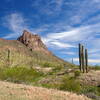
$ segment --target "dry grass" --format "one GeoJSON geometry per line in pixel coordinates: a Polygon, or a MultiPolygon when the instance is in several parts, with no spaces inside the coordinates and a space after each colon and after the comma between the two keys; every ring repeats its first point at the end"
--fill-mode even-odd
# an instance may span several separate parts
{"type": "Polygon", "coordinates": [[[88,73],[86,73],[80,76],[79,79],[85,84],[90,85],[99,86],[100,84],[100,76],[99,78],[100,74],[100,71],[96,71],[92,70],[88,73]]]}
{"type": "Polygon", "coordinates": [[[25,85],[19,84],[15,84],[7,82],[4,82],[0,81],[0,100],[91,100],[86,97],[81,95],[77,95],[72,93],[59,91],[57,90],[49,89],[38,87],[27,86],[25,85]]]}

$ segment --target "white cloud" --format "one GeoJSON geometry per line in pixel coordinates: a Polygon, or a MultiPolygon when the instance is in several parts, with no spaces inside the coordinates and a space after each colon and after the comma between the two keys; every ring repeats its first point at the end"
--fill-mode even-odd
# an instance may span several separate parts
{"type": "Polygon", "coordinates": [[[93,2],[100,3],[100,0],[92,0],[93,2]]]}
{"type": "MultiPolygon", "coordinates": [[[[66,44],[71,44],[69,43],[73,44],[81,42],[86,44],[87,43],[91,41],[92,40],[93,42],[94,37],[96,34],[96,33],[100,32],[99,25],[100,27],[100,24],[93,24],[95,25],[82,26],[84,27],[75,28],[69,31],[57,33],[51,33],[44,37],[43,38],[44,42],[48,45],[53,44],[51,43],[56,43],[53,45],[60,43],[58,44],[62,43],[66,44]]],[[[76,47],[74,46],[66,46],[69,47],[76,47]]],[[[63,44],[62,45],[62,47],[64,47],[63,44]]]]}
{"type": "Polygon", "coordinates": [[[32,2],[32,7],[36,7],[34,8],[39,9],[37,10],[41,13],[42,11],[42,15],[44,13],[48,15],[55,15],[59,13],[60,13],[60,12],[62,8],[63,2],[65,0],[48,0],[44,1],[45,3],[46,4],[41,7],[40,3],[41,5],[43,1],[42,0],[38,0],[34,1],[34,0],[32,2]]]}
{"type": "MultiPolygon", "coordinates": [[[[100,65],[100,59],[90,59],[87,61],[91,64],[92,63],[99,63],[100,65]]],[[[73,58],[75,62],[78,62],[80,60],[77,58],[73,58]]]]}
{"type": "MultiPolygon", "coordinates": [[[[43,37],[44,43],[50,48],[58,49],[58,51],[59,51],[58,47],[64,51],[60,51],[61,54],[63,55],[66,49],[70,49],[69,50],[68,54],[66,51],[66,54],[71,55],[78,56],[78,49],[75,51],[73,52],[75,53],[71,52],[69,51],[73,49],[72,48],[78,47],[78,43],[80,42],[85,45],[86,48],[88,48],[89,56],[89,60],[90,58],[89,62],[91,63],[95,63],[93,64],[99,63],[100,60],[97,59],[100,59],[100,56],[96,56],[96,55],[100,55],[99,53],[100,51],[100,40],[99,36],[98,38],[96,38],[97,34],[100,34],[100,27],[99,29],[100,23],[95,23],[97,24],[93,24],[80,27],[76,28],[71,28],[70,30],[63,32],[54,33],[50,33],[43,37]],[[93,58],[97,58],[96,60],[93,58]]],[[[69,59],[70,58],[66,59],[69,60],[69,59]]]]}
{"type": "Polygon", "coordinates": [[[99,18],[100,20],[100,17],[98,17],[98,19],[96,17],[97,16],[99,15],[100,5],[100,0],[90,0],[92,1],[88,0],[79,0],[75,1],[75,2],[71,0],[71,1],[66,0],[64,4],[67,6],[65,10],[66,10],[66,16],[70,22],[68,23],[72,25],[75,24],[82,24],[80,25],[85,24],[87,25],[89,23],[87,22],[92,23],[92,20],[93,20],[100,22],[98,20],[99,18]],[[69,12],[67,11],[70,11],[66,9],[69,8],[70,8],[71,11],[69,12]],[[91,21],[91,17],[92,19],[94,16],[94,20],[93,18],[91,21]],[[98,15],[97,13],[98,11],[98,15]],[[67,17],[68,16],[70,17],[67,17]]]}
{"type": "Polygon", "coordinates": [[[89,54],[89,58],[100,58],[100,54],[98,53],[92,53],[94,54],[89,54]]]}
{"type": "Polygon", "coordinates": [[[3,25],[9,29],[12,33],[7,35],[7,36],[2,37],[4,38],[15,38],[21,34],[24,29],[28,29],[28,26],[26,24],[26,20],[21,14],[17,13],[12,13],[12,14],[5,16],[3,20],[4,21],[3,25]]]}
{"type": "Polygon", "coordinates": [[[67,43],[63,43],[56,41],[51,41],[53,42],[49,43],[55,47],[63,48],[67,48],[76,47],[67,43]]]}
{"type": "Polygon", "coordinates": [[[100,48],[92,48],[94,49],[90,49],[89,52],[91,54],[98,52],[100,52],[100,48]]]}
{"type": "Polygon", "coordinates": [[[92,63],[100,63],[100,59],[89,59],[89,62],[92,63]]]}
{"type": "Polygon", "coordinates": [[[71,55],[75,55],[75,52],[63,52],[66,54],[71,55]]]}

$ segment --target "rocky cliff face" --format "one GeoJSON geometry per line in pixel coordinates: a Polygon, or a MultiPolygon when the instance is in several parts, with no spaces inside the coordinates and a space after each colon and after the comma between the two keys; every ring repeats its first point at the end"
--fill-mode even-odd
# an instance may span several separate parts
{"type": "Polygon", "coordinates": [[[29,32],[26,30],[24,30],[22,36],[20,36],[17,40],[24,44],[25,45],[29,48],[30,48],[30,50],[34,51],[32,50],[38,51],[42,51],[46,53],[47,54],[51,54],[51,52],[49,52],[47,48],[42,41],[40,36],[37,34],[33,34],[29,32]]]}

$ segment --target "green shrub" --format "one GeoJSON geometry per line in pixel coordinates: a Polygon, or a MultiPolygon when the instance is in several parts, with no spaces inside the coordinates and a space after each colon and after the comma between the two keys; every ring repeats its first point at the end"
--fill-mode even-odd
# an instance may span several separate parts
{"type": "Polygon", "coordinates": [[[59,89],[60,85],[60,84],[51,83],[53,84],[49,83],[47,84],[42,84],[42,86],[46,88],[59,89]]]}
{"type": "Polygon", "coordinates": [[[82,86],[81,92],[85,94],[86,93],[93,93],[91,92],[96,93],[97,91],[97,87],[93,86],[82,86]]]}
{"type": "Polygon", "coordinates": [[[22,82],[26,82],[27,83],[35,81],[37,78],[42,76],[44,74],[36,72],[34,69],[30,69],[22,67],[13,67],[11,68],[4,69],[0,70],[2,71],[0,74],[0,79],[3,80],[7,80],[13,82],[21,83],[22,82]]]}
{"type": "Polygon", "coordinates": [[[60,88],[62,90],[64,90],[74,92],[78,92],[76,93],[80,92],[81,88],[80,83],[73,78],[65,78],[63,81],[63,82],[60,88]]]}
{"type": "Polygon", "coordinates": [[[56,63],[48,62],[43,62],[45,63],[40,63],[41,66],[46,67],[53,67],[54,68],[61,67],[61,65],[56,63]]]}
{"type": "Polygon", "coordinates": [[[76,79],[79,75],[80,77],[80,71],[76,71],[74,72],[74,76],[76,79]]]}
{"type": "Polygon", "coordinates": [[[97,96],[100,96],[100,87],[94,86],[87,86],[83,85],[82,84],[80,93],[82,94],[86,94],[91,93],[97,96]]]}
{"type": "Polygon", "coordinates": [[[100,87],[97,87],[98,94],[100,97],[100,87]]]}
{"type": "Polygon", "coordinates": [[[44,67],[52,67],[52,64],[47,62],[46,62],[41,65],[44,67]]]}
{"type": "Polygon", "coordinates": [[[52,69],[54,70],[52,71],[56,72],[60,71],[62,68],[62,66],[58,66],[52,69]]]}
{"type": "Polygon", "coordinates": [[[96,70],[100,70],[100,66],[97,65],[93,68],[96,70]]]}

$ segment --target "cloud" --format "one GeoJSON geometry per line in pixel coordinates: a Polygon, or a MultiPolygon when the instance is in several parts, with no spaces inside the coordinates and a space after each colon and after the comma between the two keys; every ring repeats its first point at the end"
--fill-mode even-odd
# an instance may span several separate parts
{"type": "MultiPolygon", "coordinates": [[[[96,56],[96,55],[100,55],[99,52],[100,54],[100,46],[99,48],[100,42],[100,37],[97,38],[97,34],[100,34],[100,28],[99,30],[100,23],[96,23],[96,24],[87,25],[75,28],[73,26],[73,28],[71,27],[67,32],[67,30],[63,32],[49,33],[43,37],[44,42],[49,48],[58,49],[58,52],[63,55],[64,54],[73,55],[77,57],[78,55],[78,43],[82,43],[87,49],[88,47],[89,52],[88,50],[89,54],[89,60],[90,58],[89,62],[91,63],[95,62],[93,63],[99,63],[100,56],[96,56]],[[73,51],[75,52],[69,52],[73,49],[76,48],[77,49],[73,51]],[[59,51],[59,48],[63,50],[61,51],[59,51]],[[68,49],[70,50],[68,51],[65,50],[68,49]],[[67,52],[65,53],[64,53],[65,51],[67,52]]],[[[69,58],[66,59],[69,60],[69,58]]]]}
{"type": "MultiPolygon", "coordinates": [[[[78,0],[74,2],[73,0],[66,0],[65,3],[64,2],[66,9],[65,7],[66,12],[66,16],[69,21],[71,21],[68,23],[72,25],[75,24],[82,24],[80,25],[86,24],[87,26],[88,22],[86,21],[89,21],[89,23],[92,23],[91,17],[92,19],[94,17],[96,22],[97,21],[99,20],[95,18],[98,14],[99,16],[100,7],[100,0],[91,0],[91,3],[90,0],[78,0]],[[70,13],[69,10],[66,10],[69,8],[70,9],[70,13]],[[67,17],[68,16],[70,17],[67,17]]],[[[97,17],[99,18],[100,18],[100,17],[97,17]]]]}
{"type": "MultiPolygon", "coordinates": [[[[100,59],[90,59],[88,60],[89,64],[93,63],[97,63],[100,64],[100,59]]],[[[75,62],[79,62],[79,59],[77,58],[73,58],[75,62]]]]}
{"type": "Polygon", "coordinates": [[[91,54],[98,52],[100,52],[100,48],[95,48],[97,49],[93,48],[95,49],[90,49],[89,52],[91,54]]]}
{"type": "MultiPolygon", "coordinates": [[[[74,28],[69,31],[57,33],[52,33],[46,34],[48,35],[43,38],[44,42],[48,45],[51,44],[55,44],[53,45],[62,43],[67,44],[69,43],[73,44],[81,42],[86,44],[87,43],[90,41],[92,40],[90,39],[94,39],[95,35],[99,32],[100,32],[99,26],[100,24],[93,24],[95,25],[90,25],[77,28],[74,28]]],[[[66,46],[69,47],[76,47],[74,46],[66,46]]],[[[63,44],[62,45],[62,47],[64,47],[63,44]]]]}
{"type": "Polygon", "coordinates": [[[32,6],[33,8],[35,7],[41,13],[42,12],[42,15],[44,13],[48,15],[55,15],[58,14],[61,11],[63,3],[64,0],[45,0],[45,1],[42,0],[36,0],[36,1],[33,0],[32,2],[32,6]],[[42,5],[43,2],[45,3],[42,5]],[[41,6],[43,6],[41,7],[41,6]]]}
{"type": "Polygon", "coordinates": [[[99,58],[98,59],[100,58],[100,53],[99,55],[100,50],[97,54],[97,52],[95,53],[89,54],[89,58],[97,58],[95,59],[99,58]]]}
{"type": "Polygon", "coordinates": [[[100,3],[100,0],[91,0],[96,3],[100,3]]]}
{"type": "Polygon", "coordinates": [[[67,43],[64,43],[56,41],[52,41],[51,43],[50,41],[50,45],[55,48],[55,47],[63,49],[61,48],[67,48],[76,47],[72,45],[67,43]]]}
{"type": "Polygon", "coordinates": [[[8,28],[11,32],[11,33],[6,36],[2,37],[5,38],[15,38],[19,36],[24,29],[28,29],[28,27],[26,23],[26,20],[21,14],[17,13],[12,13],[12,14],[5,16],[3,20],[3,25],[8,28]]]}
{"type": "Polygon", "coordinates": [[[75,55],[75,52],[63,52],[66,54],[71,55],[75,55]]]}

